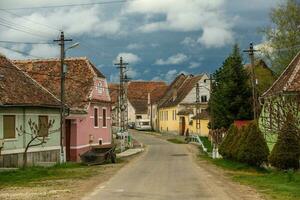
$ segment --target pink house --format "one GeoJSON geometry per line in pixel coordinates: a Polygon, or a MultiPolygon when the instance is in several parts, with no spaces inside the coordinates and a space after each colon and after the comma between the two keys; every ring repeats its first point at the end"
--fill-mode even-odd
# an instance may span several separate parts
{"type": "MultiPolygon", "coordinates": [[[[79,161],[80,159],[79,155],[85,152],[95,145],[100,145],[111,144],[112,140],[111,129],[111,101],[105,76],[85,57],[78,57],[74,58],[68,58],[64,60],[67,67],[67,71],[65,83],[65,97],[67,106],[70,108],[68,115],[66,118],[66,134],[64,137],[64,142],[66,150],[66,157],[67,161],[79,161]]],[[[58,59],[47,59],[43,60],[22,60],[14,61],[15,64],[57,97],[60,98],[60,63],[58,59]]]]}

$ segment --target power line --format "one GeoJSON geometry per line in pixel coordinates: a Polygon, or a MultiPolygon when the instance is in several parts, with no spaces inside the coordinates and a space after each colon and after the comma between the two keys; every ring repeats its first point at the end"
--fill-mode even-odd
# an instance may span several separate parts
{"type": "Polygon", "coordinates": [[[36,56],[22,51],[14,49],[8,47],[0,46],[2,48],[15,52],[23,55],[30,56],[36,58],[41,58],[43,57],[36,56]]]}
{"type": "Polygon", "coordinates": [[[48,41],[50,42],[45,41],[39,42],[26,42],[12,41],[6,41],[0,40],[0,43],[15,44],[31,44],[29,45],[36,44],[53,44],[53,42],[52,42],[48,41]]]}
{"type": "Polygon", "coordinates": [[[28,31],[13,27],[13,26],[3,23],[0,22],[0,26],[3,26],[8,28],[11,29],[19,31],[25,33],[38,37],[42,38],[46,38],[45,37],[38,34],[33,33],[28,31]]]}
{"type": "Polygon", "coordinates": [[[90,3],[87,3],[71,4],[56,5],[42,6],[29,7],[11,8],[6,8],[2,10],[18,10],[35,9],[46,9],[53,8],[70,7],[82,6],[97,5],[115,4],[122,3],[126,3],[132,1],[137,1],[135,0],[117,0],[113,1],[97,2],[90,3]]]}
{"type": "Polygon", "coordinates": [[[48,24],[43,24],[27,18],[21,15],[19,15],[15,13],[8,11],[4,9],[0,9],[0,11],[8,13],[8,14],[16,16],[22,19],[23,20],[28,21],[32,23],[40,25],[48,28],[52,30],[61,31],[59,30],[53,26],[47,25],[48,24]]]}

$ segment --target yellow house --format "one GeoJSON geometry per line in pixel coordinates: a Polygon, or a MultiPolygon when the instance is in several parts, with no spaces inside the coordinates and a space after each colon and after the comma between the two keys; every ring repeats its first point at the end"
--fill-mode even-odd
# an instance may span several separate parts
{"type": "Polygon", "coordinates": [[[208,136],[209,129],[208,128],[208,115],[206,111],[208,104],[209,97],[210,93],[210,85],[208,77],[206,74],[198,75],[187,75],[181,74],[176,77],[174,81],[171,83],[166,92],[158,104],[158,126],[160,132],[166,132],[178,134],[180,135],[197,134],[204,136],[208,136]],[[199,98],[200,102],[196,104],[196,92],[196,88],[198,84],[199,98]],[[200,112],[197,117],[196,112],[198,108],[200,112]]]}

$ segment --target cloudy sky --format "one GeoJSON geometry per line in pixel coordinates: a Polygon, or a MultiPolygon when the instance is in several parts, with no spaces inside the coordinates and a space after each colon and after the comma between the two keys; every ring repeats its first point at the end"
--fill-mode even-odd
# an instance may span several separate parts
{"type": "Polygon", "coordinates": [[[105,74],[109,81],[117,81],[118,71],[113,64],[122,56],[126,62],[130,63],[127,74],[133,79],[170,81],[179,73],[211,73],[220,66],[230,51],[234,43],[238,43],[242,49],[247,48],[250,42],[257,44],[263,42],[263,36],[258,32],[258,28],[270,25],[269,16],[270,9],[278,4],[281,0],[254,0],[250,1],[242,0],[129,0],[125,2],[121,0],[53,0],[49,1],[41,0],[0,0],[0,54],[5,54],[8,58],[17,59],[40,57],[46,58],[59,56],[59,46],[55,44],[44,44],[58,38],[59,30],[63,30],[67,38],[72,38],[74,42],[80,42],[80,47],[67,51],[67,56],[86,56],[105,74]],[[72,4],[81,4],[98,3],[78,6],[66,6],[72,4]],[[25,42],[41,43],[43,44],[21,44],[25,42]],[[10,41],[22,43],[5,43],[1,41],[10,41]],[[29,55],[17,53],[24,52],[29,55]]]}

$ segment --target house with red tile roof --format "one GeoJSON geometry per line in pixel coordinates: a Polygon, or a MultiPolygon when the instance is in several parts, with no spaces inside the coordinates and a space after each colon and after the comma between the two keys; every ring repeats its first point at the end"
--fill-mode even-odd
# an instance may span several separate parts
{"type": "Polygon", "coordinates": [[[210,88],[209,77],[205,74],[195,75],[191,75],[179,74],[167,88],[165,93],[160,99],[158,103],[158,121],[159,131],[164,132],[168,132],[181,135],[186,135],[189,133],[199,134],[200,135],[207,136],[209,131],[207,126],[208,124],[208,117],[206,112],[210,95],[210,88]],[[196,99],[196,89],[198,83],[199,85],[200,109],[200,114],[197,115],[196,110],[197,106],[196,99]]]}
{"type": "MultiPolygon", "coordinates": [[[[27,145],[31,139],[32,134],[29,124],[29,120],[37,124],[37,126],[41,126],[41,122],[44,122],[48,124],[48,122],[54,120],[54,124],[51,128],[52,133],[48,136],[49,132],[48,128],[44,133],[47,134],[46,143],[34,147],[30,147],[27,152],[27,165],[35,165],[44,162],[60,162],[60,103],[59,99],[52,94],[44,87],[25,73],[4,56],[0,54],[0,167],[21,167],[23,163],[23,154],[27,145]],[[21,128],[28,134],[21,134],[17,130],[21,128]]],[[[32,144],[36,146],[39,142],[35,139],[32,144]]]]}
{"type": "MultiPolygon", "coordinates": [[[[64,138],[64,142],[66,150],[66,159],[69,161],[79,161],[79,155],[89,150],[91,146],[100,145],[111,144],[112,140],[111,129],[111,101],[105,76],[85,57],[76,57],[72,58],[66,58],[65,63],[67,67],[67,71],[65,81],[65,100],[70,112],[66,118],[66,129],[64,138]]],[[[59,98],[60,96],[60,61],[57,59],[42,59],[40,60],[15,60],[14,63],[16,65],[49,91],[59,98]]]]}
{"type": "MultiPolygon", "coordinates": [[[[159,88],[165,87],[167,85],[165,82],[161,81],[131,81],[127,84],[128,110],[128,122],[130,123],[134,123],[138,119],[148,119],[150,120],[148,112],[149,96],[153,91],[159,88]]],[[[117,113],[117,108],[119,84],[111,84],[109,85],[112,101],[113,102],[114,102],[115,113],[116,125],[118,124],[117,121],[118,120],[117,113]]]]}

